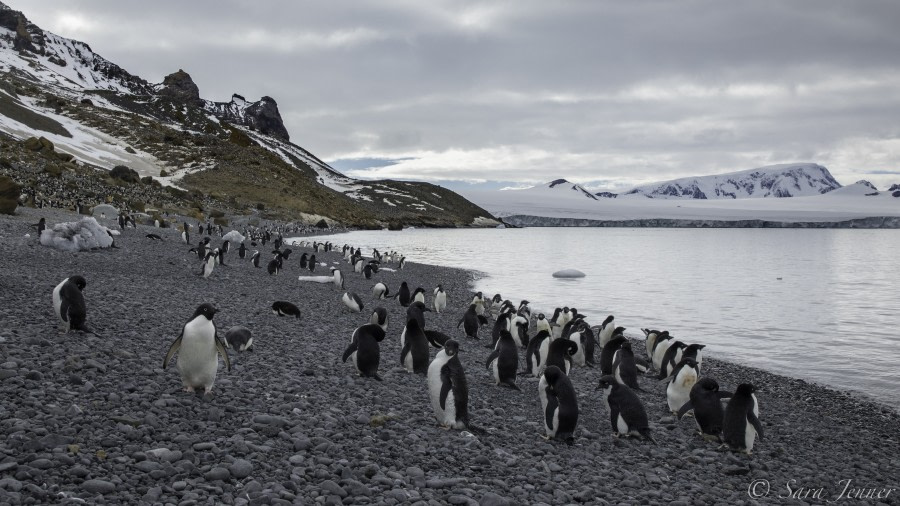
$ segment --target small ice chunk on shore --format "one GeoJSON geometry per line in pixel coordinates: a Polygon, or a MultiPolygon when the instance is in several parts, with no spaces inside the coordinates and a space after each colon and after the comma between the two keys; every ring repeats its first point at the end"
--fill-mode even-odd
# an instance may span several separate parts
{"type": "Polygon", "coordinates": [[[579,278],[586,277],[584,273],[576,269],[564,269],[555,272],[551,275],[555,278],[579,278]]]}

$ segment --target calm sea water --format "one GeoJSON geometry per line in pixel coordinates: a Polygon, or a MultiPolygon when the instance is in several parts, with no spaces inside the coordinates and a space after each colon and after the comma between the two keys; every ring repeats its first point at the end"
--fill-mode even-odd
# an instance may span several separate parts
{"type": "Polygon", "coordinates": [[[892,406],[900,408],[900,339],[898,335],[900,231],[893,230],[530,228],[520,229],[365,231],[329,237],[334,243],[361,246],[368,255],[373,247],[402,252],[410,261],[475,269],[487,275],[473,286],[488,297],[498,292],[515,302],[525,298],[549,315],[554,307],[568,305],[587,315],[590,324],[599,324],[609,314],[615,314],[617,323],[628,328],[627,335],[641,336],[640,327],[667,329],[680,340],[708,344],[705,353],[783,374],[865,394],[892,406]],[[574,280],[555,279],[550,274],[564,268],[580,269],[587,277],[574,280]]]}

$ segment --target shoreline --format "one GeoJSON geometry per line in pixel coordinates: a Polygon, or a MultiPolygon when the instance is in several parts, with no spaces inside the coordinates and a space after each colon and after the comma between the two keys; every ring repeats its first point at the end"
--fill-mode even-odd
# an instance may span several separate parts
{"type": "MultiPolygon", "coordinates": [[[[756,384],[765,434],[750,457],[723,451],[697,437],[692,419],[673,421],[667,411],[664,386],[648,376],[641,379],[641,393],[658,445],[611,437],[608,415],[595,388],[600,371],[576,367],[571,373],[581,412],[573,446],[544,441],[536,378],[519,377],[522,393],[495,386],[484,366],[485,344],[464,338],[455,326],[469,299],[476,272],[410,262],[403,271],[378,273],[371,281],[352,271],[336,252],[316,256],[344,271],[348,290],[357,292],[367,306],[362,314],[349,314],[332,284],[298,283],[299,263],[293,255],[275,278],[230,253],[223,268],[218,265],[208,280],[196,275],[198,261],[174,230],[141,226],[116,238],[119,249],[70,254],[39,246],[29,226],[43,210],[20,210],[20,215],[0,218],[0,289],[8,303],[0,311],[6,324],[0,331],[0,432],[0,502],[98,500],[114,503],[198,501],[227,503],[540,504],[784,503],[788,487],[825,488],[827,498],[838,497],[843,479],[868,488],[898,489],[881,501],[886,505],[899,500],[900,415],[891,407],[858,395],[706,356],[702,374],[714,376],[727,391],[744,381],[756,384]],[[427,326],[457,338],[469,385],[471,421],[487,433],[478,436],[437,427],[422,377],[408,374],[399,365],[399,336],[405,311],[395,300],[371,301],[371,285],[382,280],[393,290],[404,280],[427,291],[440,282],[450,294],[447,314],[426,313],[427,326]],[[255,352],[232,356],[232,372],[219,371],[213,395],[203,400],[182,392],[176,368],[161,369],[162,356],[196,306],[209,300],[222,310],[214,319],[221,333],[232,325],[246,325],[254,334],[255,352]],[[358,377],[352,365],[339,360],[353,331],[377,304],[389,310],[389,329],[381,347],[381,382],[358,377]],[[86,276],[87,321],[101,337],[59,333],[50,305],[50,290],[62,279],[77,272],[86,276]],[[292,300],[303,312],[301,321],[275,317],[268,308],[274,300],[292,300]],[[756,497],[753,483],[768,479],[770,495],[756,497]],[[144,238],[150,231],[164,237],[164,242],[144,238]]],[[[49,224],[75,214],[46,212],[49,224]]]]}

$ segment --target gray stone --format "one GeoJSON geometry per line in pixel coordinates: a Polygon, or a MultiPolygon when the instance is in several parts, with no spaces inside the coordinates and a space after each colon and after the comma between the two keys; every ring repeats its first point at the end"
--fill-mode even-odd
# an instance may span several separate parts
{"type": "Polygon", "coordinates": [[[243,479],[250,475],[253,470],[253,466],[251,462],[243,459],[237,459],[229,466],[229,470],[232,476],[238,479],[243,479]]]}
{"type": "Polygon", "coordinates": [[[106,494],[113,493],[117,487],[114,484],[108,481],[95,479],[85,481],[82,485],[83,489],[92,494],[106,494]]]}

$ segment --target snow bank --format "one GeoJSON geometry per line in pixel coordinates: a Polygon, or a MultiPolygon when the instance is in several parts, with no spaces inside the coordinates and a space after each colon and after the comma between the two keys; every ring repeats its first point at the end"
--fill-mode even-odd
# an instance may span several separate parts
{"type": "Polygon", "coordinates": [[[233,230],[223,235],[223,240],[228,241],[239,244],[245,241],[245,237],[235,230],[233,230]]]}
{"type": "Polygon", "coordinates": [[[94,217],[85,217],[79,221],[59,223],[43,231],[40,237],[40,243],[45,246],[71,252],[101,248],[109,248],[113,243],[113,239],[109,234],[107,228],[99,224],[94,217]]]}

